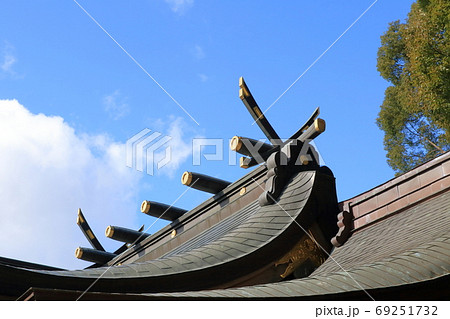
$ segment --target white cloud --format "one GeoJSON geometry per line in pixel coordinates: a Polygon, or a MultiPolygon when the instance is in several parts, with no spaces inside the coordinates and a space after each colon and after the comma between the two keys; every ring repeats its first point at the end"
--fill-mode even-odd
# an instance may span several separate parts
{"type": "Polygon", "coordinates": [[[172,118],[168,124],[167,135],[172,138],[162,147],[161,147],[159,152],[155,154],[155,163],[159,162],[167,156],[166,150],[168,146],[170,149],[170,161],[164,166],[159,169],[159,173],[165,174],[169,176],[169,177],[173,177],[180,165],[184,163],[187,159],[191,158],[192,150],[192,143],[189,137],[186,137],[187,126],[183,118],[172,118]]]}
{"type": "Polygon", "coordinates": [[[13,72],[12,68],[13,64],[17,61],[15,57],[11,54],[5,54],[3,58],[3,62],[0,67],[3,71],[9,73],[13,72]]]}
{"type": "Polygon", "coordinates": [[[112,119],[117,120],[123,117],[128,114],[130,110],[129,106],[126,102],[126,98],[123,98],[120,93],[118,89],[115,92],[111,94],[104,97],[103,99],[103,103],[105,111],[107,112],[112,119]]]}
{"type": "Polygon", "coordinates": [[[174,12],[181,15],[182,14],[189,8],[193,6],[194,0],[165,0],[165,2],[169,4],[173,12],[174,12]]]}
{"type": "Polygon", "coordinates": [[[3,73],[11,75],[16,75],[16,73],[13,69],[13,67],[17,61],[17,59],[13,53],[14,49],[14,47],[8,43],[6,43],[3,48],[2,51],[2,55],[0,58],[0,68],[3,73]]]}
{"type": "Polygon", "coordinates": [[[202,47],[198,45],[196,45],[192,48],[191,52],[194,57],[199,60],[204,59],[206,55],[202,47]]]}
{"type": "Polygon", "coordinates": [[[130,227],[138,227],[135,213],[139,205],[137,194],[138,181],[143,175],[125,166],[125,145],[113,141],[105,135],[94,136],[77,134],[61,117],[41,114],[33,114],[15,100],[0,100],[0,197],[0,256],[70,268],[79,268],[87,266],[85,262],[77,261],[73,254],[78,245],[90,247],[76,224],[77,209],[81,207],[92,228],[106,248],[115,249],[120,245],[104,237],[104,230],[109,224],[130,227]]]}
{"type": "Polygon", "coordinates": [[[206,82],[209,78],[208,76],[202,73],[201,73],[197,75],[199,76],[199,77],[201,81],[202,82],[206,82]]]}

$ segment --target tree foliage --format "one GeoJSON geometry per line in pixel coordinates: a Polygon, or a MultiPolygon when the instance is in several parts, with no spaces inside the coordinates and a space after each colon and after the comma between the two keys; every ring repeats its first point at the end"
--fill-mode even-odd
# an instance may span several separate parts
{"type": "Polygon", "coordinates": [[[385,96],[377,121],[378,126],[385,132],[384,143],[389,164],[398,174],[405,172],[422,163],[450,149],[450,0],[420,0],[412,4],[411,10],[405,23],[399,21],[391,22],[388,29],[381,37],[381,46],[378,51],[377,68],[383,78],[393,84],[386,89],[385,96]]]}

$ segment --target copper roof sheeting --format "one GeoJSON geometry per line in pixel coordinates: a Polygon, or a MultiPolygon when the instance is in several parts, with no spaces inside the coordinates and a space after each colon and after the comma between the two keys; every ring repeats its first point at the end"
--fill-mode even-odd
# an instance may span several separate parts
{"type": "Polygon", "coordinates": [[[263,189],[265,174],[267,170],[264,166],[260,166],[235,182],[219,194],[215,195],[183,215],[176,221],[168,225],[161,229],[110,262],[108,265],[120,263],[124,264],[138,262],[143,262],[161,257],[179,246],[189,242],[201,232],[215,225],[239,211],[257,200],[263,189]],[[245,196],[240,195],[240,191],[243,187],[247,188],[245,196]],[[174,229],[177,233],[175,237],[170,236],[174,229]]]}
{"type": "Polygon", "coordinates": [[[388,216],[418,203],[439,193],[450,189],[450,152],[447,153],[427,162],[402,175],[392,179],[370,190],[345,201],[341,203],[343,209],[351,212],[355,216],[354,227],[357,230],[388,216]]]}
{"type": "MultiPolygon", "coordinates": [[[[370,300],[371,296],[377,300],[420,299],[424,300],[429,298],[446,300],[450,297],[448,289],[450,266],[450,191],[447,191],[371,225],[355,233],[344,246],[335,249],[328,260],[308,278],[291,280],[283,282],[238,288],[203,291],[192,291],[176,293],[138,294],[121,294],[87,293],[83,299],[90,300],[173,300],[211,299],[220,300],[237,299],[241,300],[264,299],[348,300],[361,299],[370,300]]],[[[81,292],[66,291],[54,291],[46,289],[31,289],[23,296],[39,300],[54,299],[56,294],[62,299],[75,299],[81,292]]]]}
{"type": "Polygon", "coordinates": [[[419,204],[387,219],[377,222],[363,231],[355,233],[344,246],[336,249],[328,260],[308,278],[292,280],[284,282],[233,289],[164,294],[155,294],[151,296],[156,299],[177,298],[249,299],[272,298],[296,298],[332,295],[358,291],[377,289],[391,287],[409,285],[441,278],[447,278],[450,271],[450,192],[446,192],[419,204]]]}
{"type": "MultiPolygon", "coordinates": [[[[351,208],[356,217],[356,227],[347,243],[333,251],[329,259],[307,278],[235,288],[196,291],[134,294],[130,293],[114,293],[88,292],[83,299],[90,300],[185,300],[200,299],[232,300],[275,299],[323,300],[362,300],[437,299],[448,300],[450,296],[449,286],[450,282],[450,186],[449,182],[450,166],[450,152],[403,175],[393,179],[375,188],[344,202],[343,207],[351,208]],[[358,219],[365,222],[358,225],[358,219]]],[[[237,229],[247,231],[255,227],[251,240],[259,240],[257,235],[268,236],[274,235],[272,222],[289,216],[271,216],[275,212],[257,213],[260,220],[250,226],[248,222],[256,216],[247,209],[233,215],[244,222],[238,225],[233,222],[225,223],[215,229],[222,235],[218,237],[212,233],[202,233],[214,243],[230,234],[233,240],[239,240],[237,229]]],[[[81,292],[38,288],[30,288],[22,298],[39,300],[70,299],[79,296],[81,292]]],[[[169,259],[179,253],[194,252],[210,245],[199,237],[181,246],[164,256],[169,259]]],[[[280,204],[292,204],[298,201],[294,192],[290,193],[289,188],[296,182],[292,182],[280,200],[280,204]]]]}

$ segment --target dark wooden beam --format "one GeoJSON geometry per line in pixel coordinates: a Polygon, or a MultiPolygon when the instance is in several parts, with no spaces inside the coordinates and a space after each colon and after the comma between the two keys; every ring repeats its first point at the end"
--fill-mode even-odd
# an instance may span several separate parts
{"type": "Polygon", "coordinates": [[[153,201],[144,200],[141,205],[141,212],[150,216],[170,221],[173,221],[177,219],[187,212],[187,210],[157,202],[153,201]]]}
{"type": "Polygon", "coordinates": [[[239,80],[239,88],[240,86],[239,95],[240,99],[242,100],[248,111],[257,124],[265,135],[273,145],[279,145],[282,143],[280,138],[271,125],[260,109],[244,80],[242,76],[239,80]]]}
{"type": "Polygon", "coordinates": [[[145,233],[131,229],[126,228],[117,226],[108,226],[106,229],[105,233],[106,237],[119,241],[126,243],[133,244],[137,243],[151,235],[146,233],[145,233]]]}
{"type": "Polygon", "coordinates": [[[255,157],[255,156],[266,152],[274,148],[274,146],[260,141],[249,138],[237,136],[234,136],[230,142],[230,149],[239,153],[246,156],[255,157]]]}
{"type": "MultiPolygon", "coordinates": [[[[315,118],[310,124],[310,120],[311,120],[318,109],[317,108],[312,117],[306,122],[310,125],[304,125],[302,130],[297,131],[292,137],[284,142],[281,146],[277,146],[270,149],[260,154],[261,159],[259,161],[253,157],[240,157],[240,167],[245,169],[259,164],[262,164],[261,160],[266,161],[272,153],[282,148],[290,143],[294,142],[299,143],[297,142],[304,143],[308,140],[312,140],[318,136],[325,131],[326,125],[325,121],[320,118],[315,118]]],[[[300,160],[305,165],[309,162],[306,160],[300,160]]]]}
{"type": "Polygon", "coordinates": [[[317,107],[310,117],[309,118],[301,127],[297,132],[292,135],[290,139],[295,139],[299,137],[302,133],[312,125],[320,113],[320,107],[317,107]]]}
{"type": "Polygon", "coordinates": [[[116,255],[116,254],[104,251],[93,249],[82,247],[78,247],[75,252],[75,254],[76,258],[100,264],[105,264],[118,255],[116,255]]]}
{"type": "MultiPolygon", "coordinates": [[[[116,251],[113,252],[114,254],[119,255],[121,254],[129,248],[131,246],[127,243],[124,243],[123,245],[119,247],[116,251]]],[[[144,225],[142,225],[138,230],[138,232],[142,232],[144,228],[144,225]]]]}
{"type": "Polygon", "coordinates": [[[218,193],[232,183],[227,181],[201,174],[192,172],[184,172],[181,179],[182,184],[191,187],[195,189],[214,194],[218,193]]]}
{"type": "Polygon", "coordinates": [[[310,126],[305,130],[301,133],[301,134],[297,139],[303,143],[307,140],[312,140],[318,136],[325,131],[326,125],[325,121],[322,119],[319,118],[315,119],[311,126],[310,126]]]}
{"type": "Polygon", "coordinates": [[[94,234],[82,212],[80,208],[78,210],[77,223],[83,233],[87,239],[88,241],[94,249],[102,251],[106,251],[105,250],[98,240],[94,234]]]}

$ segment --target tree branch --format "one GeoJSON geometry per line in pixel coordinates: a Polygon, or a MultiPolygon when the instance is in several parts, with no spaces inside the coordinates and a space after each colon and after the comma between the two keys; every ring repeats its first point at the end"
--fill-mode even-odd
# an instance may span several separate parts
{"type": "Polygon", "coordinates": [[[413,132],[408,126],[409,123],[405,123],[405,128],[413,134],[426,141],[439,151],[439,153],[445,153],[445,151],[429,139],[426,137],[417,132],[418,131],[414,128],[411,128],[415,131],[413,132]]]}

